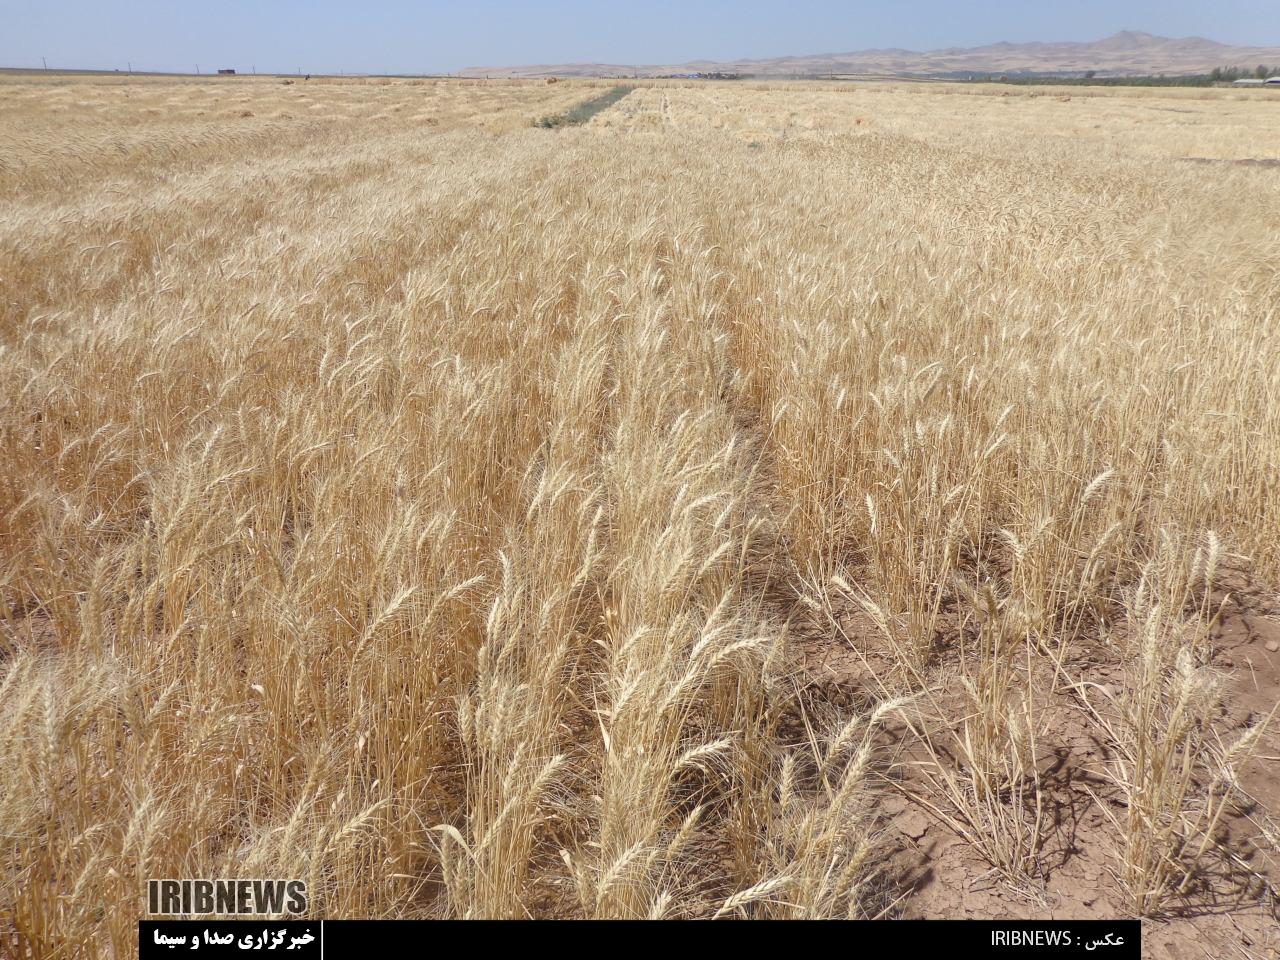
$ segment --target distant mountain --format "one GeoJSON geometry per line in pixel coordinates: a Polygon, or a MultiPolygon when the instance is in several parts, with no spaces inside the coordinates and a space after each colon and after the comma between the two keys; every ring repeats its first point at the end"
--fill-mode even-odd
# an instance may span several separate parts
{"type": "Polygon", "coordinates": [[[661,65],[623,65],[598,63],[470,68],[462,73],[468,76],[515,77],[572,76],[647,76],[707,72],[723,72],[765,76],[832,74],[863,75],[1030,73],[1079,73],[1092,70],[1103,76],[1206,73],[1216,66],[1280,66],[1280,47],[1236,47],[1197,37],[1175,39],[1126,30],[1102,40],[1091,42],[1058,42],[998,43],[972,48],[953,48],[923,52],[898,49],[877,49],[843,53],[720,62],[707,60],[661,65]]]}

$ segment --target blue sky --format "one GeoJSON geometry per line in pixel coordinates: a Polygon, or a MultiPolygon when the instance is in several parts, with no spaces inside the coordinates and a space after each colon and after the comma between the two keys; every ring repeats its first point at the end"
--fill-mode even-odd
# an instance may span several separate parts
{"type": "Polygon", "coordinates": [[[245,0],[171,0],[0,0],[0,65],[38,67],[45,56],[50,66],[176,70],[230,66],[240,70],[332,72],[450,72],[469,66],[592,61],[627,64],[808,54],[893,46],[919,50],[1011,40],[1096,40],[1125,28],[1172,36],[1198,35],[1233,44],[1280,46],[1280,0],[986,0],[634,0],[626,4],[601,0],[245,0]]]}

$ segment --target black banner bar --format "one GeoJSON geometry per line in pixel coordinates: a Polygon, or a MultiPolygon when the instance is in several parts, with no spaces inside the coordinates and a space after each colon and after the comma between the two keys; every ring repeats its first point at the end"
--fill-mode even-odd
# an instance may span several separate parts
{"type": "MultiPolygon", "coordinates": [[[[139,921],[139,959],[174,957],[183,953],[222,957],[278,952],[290,957],[344,960],[374,956],[418,956],[433,944],[448,921],[277,920],[194,920],[139,921]]],[[[857,956],[894,956],[898,951],[938,950],[947,955],[1001,958],[1028,957],[1087,957],[1099,960],[1126,960],[1141,956],[1141,923],[1135,920],[1023,921],[836,921],[850,951],[857,956]]],[[[758,947],[772,936],[787,937],[786,946],[794,948],[797,928],[789,924],[786,933],[779,933],[780,922],[730,920],[711,923],[672,921],[681,927],[679,935],[683,949],[706,937],[708,949],[724,949],[726,937],[742,936],[758,947]]],[[[549,945],[563,946],[565,923],[546,923],[549,945]]],[[[533,944],[537,942],[536,922],[514,921],[533,944]]],[[[661,922],[648,926],[655,939],[664,937],[661,922]]],[[[484,921],[456,921],[470,925],[484,921]]]]}

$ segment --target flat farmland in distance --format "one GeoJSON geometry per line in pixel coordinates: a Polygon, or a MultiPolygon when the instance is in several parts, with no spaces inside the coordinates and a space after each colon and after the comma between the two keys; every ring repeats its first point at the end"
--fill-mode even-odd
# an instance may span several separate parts
{"type": "Polygon", "coordinates": [[[77,77],[0,76],[0,831],[0,951],[21,957],[133,955],[148,877],[304,878],[316,916],[339,917],[1143,917],[1149,956],[1271,957],[1279,949],[1280,661],[1280,167],[1280,95],[1265,91],[873,83],[77,77]],[[588,118],[573,110],[621,85],[634,89],[588,118]]]}
{"type": "Polygon", "coordinates": [[[1280,91],[1185,88],[1027,88],[997,84],[843,83],[771,83],[743,81],[662,86],[658,84],[637,90],[615,111],[599,122],[634,127],[672,126],[717,129],[747,138],[808,137],[874,132],[922,140],[934,146],[1001,156],[1037,155],[1045,160],[1065,152],[1076,161],[1197,157],[1213,159],[1280,158],[1280,91]]]}

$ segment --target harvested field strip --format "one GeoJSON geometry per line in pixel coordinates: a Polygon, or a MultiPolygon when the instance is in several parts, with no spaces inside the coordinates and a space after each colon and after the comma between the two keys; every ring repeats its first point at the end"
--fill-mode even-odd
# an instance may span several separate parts
{"type": "Polygon", "coordinates": [[[605,93],[579,104],[562,114],[540,118],[534,125],[544,128],[556,128],[562,126],[572,126],[585,124],[594,116],[626,97],[634,88],[630,86],[615,86],[605,93]]]}

